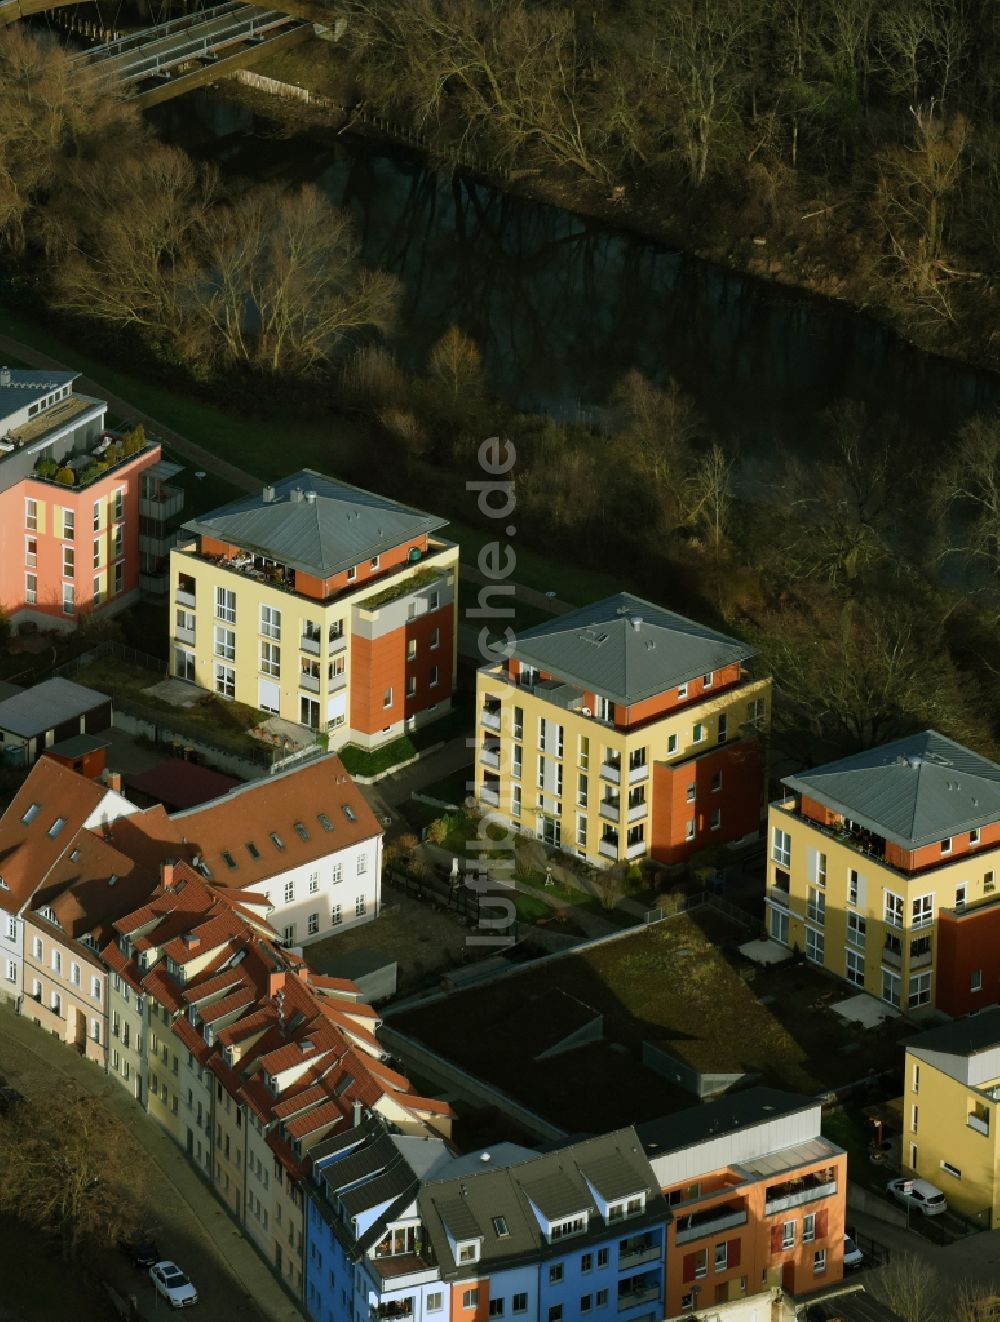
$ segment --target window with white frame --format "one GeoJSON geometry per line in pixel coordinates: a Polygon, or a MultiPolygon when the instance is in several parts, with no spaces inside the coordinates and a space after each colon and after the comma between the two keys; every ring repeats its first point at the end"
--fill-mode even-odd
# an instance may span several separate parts
{"type": "Polygon", "coordinates": [[[235,631],[221,626],[216,626],[214,632],[214,651],[216,656],[229,661],[235,661],[235,631]]]}
{"type": "Polygon", "coordinates": [[[64,614],[72,616],[75,612],[75,589],[73,583],[63,583],[62,588],[62,609],[64,614]]]}
{"type": "Polygon", "coordinates": [[[72,985],[76,987],[80,987],[82,978],[80,965],[72,960],[70,967],[70,980],[72,985]]]}
{"type": "Polygon", "coordinates": [[[262,674],[274,677],[280,677],[280,645],[261,639],[260,648],[260,669],[262,674]]]}
{"type": "Polygon", "coordinates": [[[319,931],[319,913],[312,913],[308,915],[307,924],[307,931],[308,935],[316,935],[319,931]]]}
{"type": "Polygon", "coordinates": [[[825,925],[825,913],[826,899],[825,892],[815,887],[809,887],[807,897],[807,919],[819,925],[825,925]]]}
{"type": "Polygon", "coordinates": [[[260,632],[264,637],[279,641],[281,637],[281,610],[263,603],[260,608],[260,632]]]}
{"type": "Polygon", "coordinates": [[[930,970],[925,970],[910,976],[908,987],[908,1008],[915,1008],[929,1004],[931,999],[931,982],[932,976],[930,970]]]}
{"type": "Polygon", "coordinates": [[[866,943],[866,918],[859,914],[848,911],[847,918],[847,940],[849,944],[859,949],[864,950],[866,943]]]}
{"type": "Polygon", "coordinates": [[[17,918],[9,915],[6,919],[6,935],[9,940],[15,940],[17,937],[17,918]]]}
{"type": "Polygon", "coordinates": [[[124,501],[125,491],[124,487],[120,487],[115,490],[114,499],[113,516],[115,520],[121,520],[124,516],[124,501]]]}
{"type": "Polygon", "coordinates": [[[318,892],[319,888],[319,872],[311,872],[309,879],[309,893],[314,894],[318,892]]]}
{"type": "Polygon", "coordinates": [[[901,999],[901,976],[888,968],[882,967],[882,999],[893,1006],[899,1007],[901,999]]]}
{"type": "Polygon", "coordinates": [[[50,960],[52,971],[59,975],[62,973],[62,958],[59,950],[53,949],[51,953],[51,958],[50,960]]]}
{"type": "Polygon", "coordinates": [[[359,852],[356,859],[356,871],[357,875],[362,875],[367,872],[368,858],[366,852],[359,852]]]}
{"type": "Polygon", "coordinates": [[[825,945],[824,933],[812,928],[806,927],[806,957],[812,962],[819,964],[824,963],[825,945]]]}
{"type": "Polygon", "coordinates": [[[813,1271],[814,1275],[823,1275],[826,1271],[827,1252],[825,1248],[815,1250],[813,1261],[813,1271]]]}
{"type": "Polygon", "coordinates": [[[802,1239],[803,1243],[814,1242],[816,1235],[816,1213],[811,1213],[804,1216],[802,1227],[802,1239]]]}
{"type": "Polygon", "coordinates": [[[677,688],[677,696],[679,700],[685,699],[688,695],[688,685],[686,682],[678,685],[677,688]]]}
{"type": "Polygon", "coordinates": [[[729,1247],[728,1242],[724,1241],[715,1245],[714,1254],[714,1272],[725,1272],[728,1268],[728,1251],[729,1247]]]}
{"type": "Polygon", "coordinates": [[[64,508],[62,511],[62,534],[65,539],[73,539],[75,532],[75,512],[71,509],[64,508]]]}
{"type": "Polygon", "coordinates": [[[865,979],[865,962],[864,955],[855,950],[849,949],[846,952],[846,976],[848,981],[857,986],[863,987],[865,979]]]}
{"type": "Polygon", "coordinates": [[[25,527],[29,530],[35,531],[38,527],[38,503],[36,499],[25,498],[25,527]]]}
{"type": "Polygon", "coordinates": [[[222,587],[217,587],[215,596],[216,612],[216,617],[228,623],[236,623],[236,603],[235,592],[222,587]]]}
{"type": "Polygon", "coordinates": [[[35,937],[32,942],[32,954],[35,959],[41,959],[43,956],[43,948],[42,939],[35,937]]]}
{"type": "Polygon", "coordinates": [[[953,846],[952,837],[945,837],[940,843],[940,851],[942,855],[947,855],[951,854],[953,846]]]}
{"type": "Polygon", "coordinates": [[[970,846],[974,846],[980,843],[980,828],[974,828],[970,830],[969,839],[970,846]]]}
{"type": "Polygon", "coordinates": [[[905,910],[903,897],[888,891],[884,891],[884,920],[886,925],[891,927],[900,928],[904,927],[904,918],[905,910]]]}
{"type": "Polygon", "coordinates": [[[934,920],[934,894],[927,894],[920,896],[914,897],[912,901],[912,925],[915,929],[931,925],[934,920]]]}
{"type": "Polygon", "coordinates": [[[357,896],[355,907],[356,917],[360,917],[365,916],[367,908],[367,897],[363,894],[357,896]]]}
{"type": "Polygon", "coordinates": [[[691,819],[686,822],[685,834],[685,838],[688,842],[694,840],[696,835],[696,823],[694,819],[691,819]]]}
{"type": "Polygon", "coordinates": [[[293,901],[295,885],[294,879],[284,881],[284,903],[289,903],[293,901]]]}
{"type": "Polygon", "coordinates": [[[235,668],[216,661],[214,668],[215,691],[221,696],[233,699],[235,698],[235,668]]]}
{"type": "Polygon", "coordinates": [[[790,865],[791,859],[791,838],[789,833],[778,827],[774,827],[772,842],[772,859],[787,869],[790,865]]]}
{"type": "Polygon", "coordinates": [[[511,789],[511,816],[520,819],[522,811],[522,790],[520,785],[513,785],[511,789]]]}
{"type": "Polygon", "coordinates": [[[796,1221],[787,1221],[782,1224],[782,1249],[787,1250],[795,1247],[796,1239],[796,1221]]]}
{"type": "Polygon", "coordinates": [[[37,604],[37,575],[29,573],[25,575],[25,594],[26,604],[37,604]]]}
{"type": "Polygon", "coordinates": [[[440,646],[440,627],[434,627],[431,631],[429,641],[429,650],[437,650],[440,646]]]}
{"type": "Polygon", "coordinates": [[[514,743],[511,747],[512,749],[512,776],[516,779],[521,779],[523,770],[523,745],[514,743]]]}
{"type": "Polygon", "coordinates": [[[342,906],[339,904],[335,904],[331,906],[331,925],[336,926],[341,925],[343,921],[342,912],[342,906]]]}
{"type": "Polygon", "coordinates": [[[27,537],[25,540],[25,568],[33,569],[37,567],[37,553],[38,541],[36,537],[27,537]]]}
{"type": "Polygon", "coordinates": [[[343,878],[343,865],[342,861],[335,861],[332,867],[332,884],[338,884],[342,882],[343,878]]]}
{"type": "Polygon", "coordinates": [[[705,735],[705,728],[704,723],[700,722],[694,724],[692,732],[692,743],[698,744],[704,741],[705,735]]]}
{"type": "Polygon", "coordinates": [[[8,982],[15,983],[17,979],[17,966],[15,961],[8,958],[5,963],[6,973],[6,978],[8,982]]]}

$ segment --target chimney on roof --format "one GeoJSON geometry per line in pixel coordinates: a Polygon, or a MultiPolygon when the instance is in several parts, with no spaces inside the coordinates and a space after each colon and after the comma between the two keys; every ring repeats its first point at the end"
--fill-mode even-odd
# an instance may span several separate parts
{"type": "Polygon", "coordinates": [[[304,495],[303,489],[299,487],[291,488],[290,495],[291,502],[302,503],[304,495]]]}
{"type": "Polygon", "coordinates": [[[285,981],[285,972],[283,971],[271,972],[269,975],[268,996],[273,997],[283,989],[285,981]]]}
{"type": "Polygon", "coordinates": [[[108,789],[115,792],[120,792],[122,787],[122,780],[121,773],[108,770],[105,773],[105,784],[108,789]]]}
{"type": "Polygon", "coordinates": [[[310,970],[308,966],[303,962],[302,964],[298,965],[295,971],[301,981],[308,983],[310,970]]]}
{"type": "Polygon", "coordinates": [[[316,503],[317,495],[314,490],[308,490],[304,492],[304,497],[306,502],[312,504],[316,503]]]}
{"type": "Polygon", "coordinates": [[[362,1122],[362,1103],[357,1099],[353,1099],[353,1127],[359,1127],[362,1122]]]}
{"type": "Polygon", "coordinates": [[[262,501],[265,503],[270,503],[274,502],[276,493],[273,485],[269,484],[263,487],[262,492],[262,501]]]}
{"type": "Polygon", "coordinates": [[[166,859],[161,865],[161,883],[164,888],[170,890],[173,886],[176,860],[172,859],[166,859]]]}
{"type": "Polygon", "coordinates": [[[9,368],[5,364],[0,370],[0,387],[6,388],[11,386],[11,373],[9,368]]]}
{"type": "Polygon", "coordinates": [[[639,632],[643,622],[642,617],[636,616],[630,617],[630,625],[634,632],[639,632]]]}

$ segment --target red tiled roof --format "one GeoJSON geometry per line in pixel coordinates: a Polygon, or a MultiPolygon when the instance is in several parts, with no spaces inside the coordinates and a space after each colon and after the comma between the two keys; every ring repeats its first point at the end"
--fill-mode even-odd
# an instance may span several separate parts
{"type": "Polygon", "coordinates": [[[230,994],[217,1001],[198,1007],[198,1016],[202,1021],[210,1023],[225,1016],[242,1007],[248,1008],[257,1002],[257,994],[251,986],[242,986],[230,994]]]}
{"type": "Polygon", "coordinates": [[[10,913],[18,913],[65,851],[69,842],[97,810],[107,793],[107,789],[51,759],[43,758],[36,763],[0,820],[0,907],[10,913]],[[55,836],[48,834],[59,817],[66,822],[55,836]],[[21,820],[33,807],[34,812],[29,823],[21,820]]]}
{"type": "Polygon", "coordinates": [[[94,930],[133,909],[150,895],[156,886],[156,874],[143,868],[92,830],[81,829],[67,843],[67,847],[31,900],[32,909],[50,908],[59,927],[74,938],[94,930]]]}
{"type": "Polygon", "coordinates": [[[314,1132],[336,1120],[343,1118],[344,1113],[335,1101],[330,1100],[323,1104],[311,1109],[303,1115],[297,1116],[286,1123],[285,1127],[289,1138],[293,1140],[314,1132]]]}
{"type": "Polygon", "coordinates": [[[306,1085],[301,1091],[287,1091],[285,1095],[272,1106],[272,1114],[276,1119],[283,1120],[295,1115],[304,1109],[324,1100],[329,1096],[326,1089],[314,1082],[306,1085]]]}
{"type": "MultiPolygon", "coordinates": [[[[183,934],[176,935],[162,945],[163,952],[181,966],[204,956],[233,937],[240,935],[246,929],[231,911],[209,913],[202,924],[188,928],[183,934]]],[[[155,939],[155,932],[150,935],[155,939]]]]}
{"type": "Polygon", "coordinates": [[[197,1057],[202,1064],[206,1057],[214,1048],[208,1046],[199,1032],[188,1020],[186,1016],[180,1015],[173,1020],[172,1027],[173,1031],[184,1047],[197,1057]]]}
{"type": "Polygon", "coordinates": [[[383,833],[382,828],[338,757],[328,755],[287,771],[249,783],[217,801],[173,815],[172,821],[194,845],[217,883],[247,888],[305,863],[316,861],[351,845],[383,833]],[[231,868],[222,855],[227,851],[236,865],[231,868]],[[331,823],[329,831],[321,824],[320,813],[331,823]],[[253,844],[259,856],[255,860],[247,844],[253,844]],[[282,841],[282,849],[273,842],[272,832],[282,841]],[[297,822],[303,828],[305,839],[296,828],[297,822]],[[353,816],[353,820],[343,811],[346,807],[353,816]]]}

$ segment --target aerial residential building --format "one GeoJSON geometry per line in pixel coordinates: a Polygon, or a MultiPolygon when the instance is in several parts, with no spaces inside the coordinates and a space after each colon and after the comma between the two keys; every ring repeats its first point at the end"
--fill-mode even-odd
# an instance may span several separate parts
{"type": "Polygon", "coordinates": [[[19,1004],[26,991],[37,1003],[32,981],[24,982],[25,935],[24,928],[25,913],[36,891],[55,870],[82,829],[101,828],[121,814],[134,812],[134,806],[106,785],[87,779],[47,757],[37,762],[0,820],[0,960],[3,966],[0,988],[7,998],[19,1004]]]}
{"type": "Polygon", "coordinates": [[[377,1319],[400,1317],[460,1322],[496,1317],[573,1322],[591,1313],[636,1320],[663,1318],[664,1228],[668,1213],[633,1129],[575,1143],[543,1155],[507,1142],[457,1158],[432,1139],[404,1138],[371,1117],[314,1149],[313,1180],[308,1187],[306,1305],[314,1322],[349,1322],[363,1306],[377,1319]]]}
{"type": "Polygon", "coordinates": [[[58,371],[26,371],[1,368],[0,373],[0,606],[16,631],[28,624],[44,628],[74,629],[81,614],[111,614],[136,600],[141,587],[155,588],[155,573],[142,585],[143,559],[152,547],[163,560],[170,537],[170,519],[178,513],[184,497],[178,489],[163,487],[163,478],[179,470],[162,462],[159,444],[147,441],[140,431],[121,437],[104,430],[106,402],[74,391],[77,373],[58,371]]]}
{"type": "Polygon", "coordinates": [[[758,835],[765,791],[764,737],[769,727],[769,679],[753,678],[747,665],[754,653],[750,646],[624,592],[529,630],[494,649],[505,658],[478,671],[476,796],[480,805],[516,827],[599,866],[648,856],[671,865],[711,846],[758,835]]]}
{"type": "Polygon", "coordinates": [[[944,1192],[950,1204],[988,1230],[1000,1226],[1000,1008],[993,1008],[928,1030],[906,1041],[901,1165],[905,1173],[926,1179],[944,1192]]]}
{"type": "Polygon", "coordinates": [[[666,1263],[666,1317],[722,1305],[779,1285],[788,1294],[803,1295],[842,1279],[847,1154],[821,1135],[821,1107],[818,1101],[760,1086],[637,1127],[638,1134],[672,1215],[667,1228],[666,1263]]]}
{"type": "Polygon", "coordinates": [[[186,536],[171,554],[171,673],[211,691],[328,734],[331,748],[350,742],[371,747],[392,739],[449,710],[456,671],[457,546],[434,535],[447,521],[304,469],[283,481],[189,522],[186,536]]]}
{"type": "Polygon", "coordinates": [[[956,1015],[1000,1001],[1000,971],[993,956],[1000,933],[1000,908],[996,891],[1000,854],[1000,766],[931,730],[783,779],[789,794],[769,807],[768,931],[780,943],[803,950],[809,960],[890,1004],[915,1013],[935,1007],[956,1015]]]}
{"type": "Polygon", "coordinates": [[[377,916],[381,897],[382,828],[338,757],[327,754],[241,786],[220,798],[170,816],[170,823],[202,874],[222,886],[254,891],[269,901],[268,921],[286,946],[302,945],[377,916]]]}

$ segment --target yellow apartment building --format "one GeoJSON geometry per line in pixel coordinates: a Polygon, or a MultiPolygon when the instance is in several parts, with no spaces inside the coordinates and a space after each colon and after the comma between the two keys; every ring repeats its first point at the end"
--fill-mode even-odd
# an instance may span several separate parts
{"type": "Polygon", "coordinates": [[[998,1141],[1000,1094],[1000,1009],[995,1008],[928,1030],[906,1043],[904,1094],[904,1128],[901,1159],[904,1170],[939,1186],[953,1206],[967,1216],[979,1219],[986,1229],[1000,1228],[1000,1145],[998,1141]]]}
{"type": "Polygon", "coordinates": [[[457,665],[457,546],[434,535],[447,521],[306,470],[188,523],[170,559],[171,674],[222,696],[328,734],[331,749],[348,742],[370,747],[388,741],[450,710],[457,665]]]}
{"type": "Polygon", "coordinates": [[[750,674],[751,647],[624,592],[519,634],[502,660],[480,669],[477,679],[477,737],[475,794],[478,804],[514,827],[599,866],[649,857],[674,864],[707,847],[758,836],[766,787],[766,736],[769,726],[770,680],[750,674]]]}
{"type": "Polygon", "coordinates": [[[915,1015],[936,1007],[955,1015],[1000,999],[1000,980],[990,957],[1000,917],[995,891],[1000,858],[1000,766],[931,730],[784,779],[787,795],[770,806],[768,831],[767,924],[772,939],[793,948],[855,987],[915,1015]]]}

